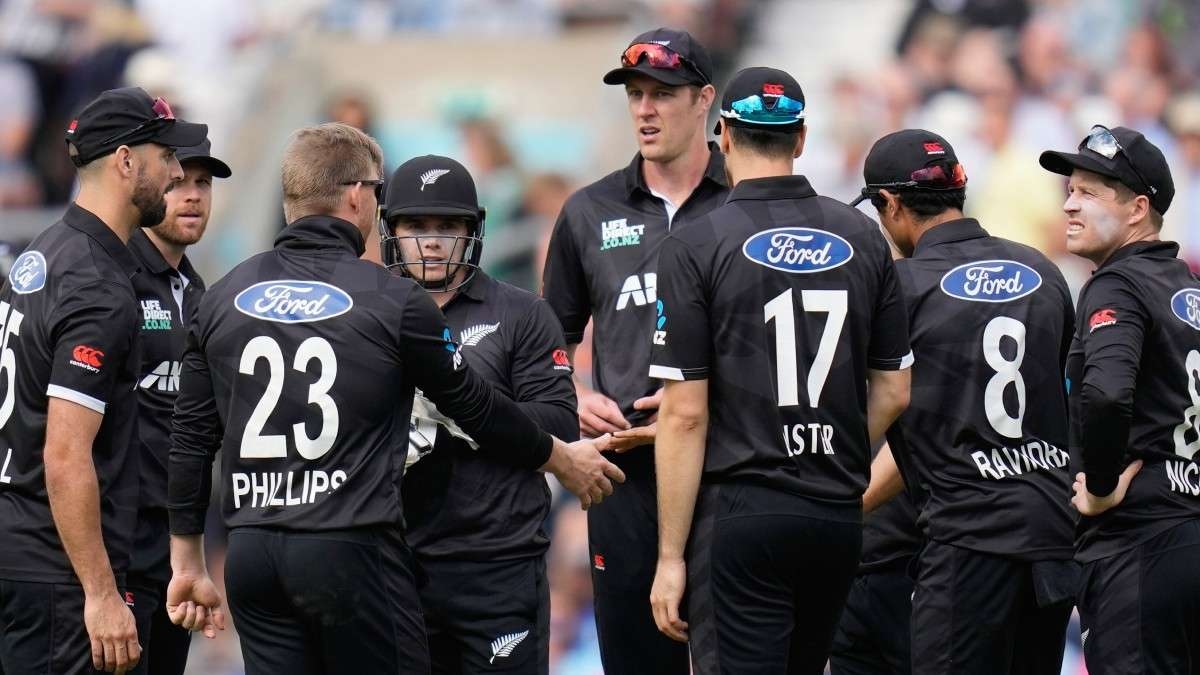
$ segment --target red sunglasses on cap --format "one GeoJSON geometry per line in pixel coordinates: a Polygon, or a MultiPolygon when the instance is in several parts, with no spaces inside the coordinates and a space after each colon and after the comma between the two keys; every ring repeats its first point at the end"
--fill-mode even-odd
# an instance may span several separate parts
{"type": "Polygon", "coordinates": [[[621,63],[623,67],[634,67],[644,58],[651,67],[664,69],[678,69],[687,66],[706,80],[697,68],[689,61],[674,51],[663,45],[655,43],[637,43],[629,46],[621,56],[621,63]]]}
{"type": "Polygon", "coordinates": [[[910,180],[895,182],[875,184],[869,184],[861,190],[861,194],[850,206],[854,206],[878,193],[882,189],[903,188],[929,190],[952,190],[964,188],[967,183],[967,177],[961,164],[955,163],[948,168],[941,164],[934,165],[913,171],[910,175],[910,180]]]}
{"type": "Polygon", "coordinates": [[[165,99],[159,97],[154,100],[152,105],[152,109],[156,116],[155,117],[145,121],[133,128],[119,133],[106,139],[99,144],[103,146],[121,139],[135,134],[149,126],[164,121],[175,121],[175,116],[169,104],[165,99]]]}

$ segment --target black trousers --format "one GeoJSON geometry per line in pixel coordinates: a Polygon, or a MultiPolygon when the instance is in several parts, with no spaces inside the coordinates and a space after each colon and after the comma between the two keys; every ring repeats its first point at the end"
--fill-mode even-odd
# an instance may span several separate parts
{"type": "Polygon", "coordinates": [[[136,675],[184,675],[191,639],[191,632],[172,623],[165,608],[167,582],[131,573],[127,581],[127,598],[132,600],[139,641],[142,647],[141,659],[135,669],[129,672],[136,675]]]}
{"type": "Polygon", "coordinates": [[[1078,599],[1085,658],[1090,675],[1125,675],[1134,673],[1152,675],[1200,675],[1200,523],[1199,519],[1181,524],[1131,549],[1114,556],[1085,564],[1083,586],[1078,599]]]}
{"type": "Polygon", "coordinates": [[[911,671],[910,633],[911,603],[914,583],[907,570],[911,557],[905,557],[884,569],[858,575],[854,580],[836,634],[831,655],[831,671],[833,675],[908,675],[911,671]]]}
{"type": "Polygon", "coordinates": [[[912,673],[935,675],[989,675],[993,674],[1056,675],[1060,673],[1074,587],[1063,592],[1051,603],[1042,589],[1056,584],[1037,569],[1075,568],[1071,561],[1059,561],[1044,565],[986,554],[928,540],[920,555],[912,611],[912,673]]]}
{"type": "Polygon", "coordinates": [[[102,672],[93,669],[90,641],[84,623],[84,593],[80,585],[0,580],[0,675],[91,675],[102,672]]]}
{"type": "Polygon", "coordinates": [[[543,556],[532,558],[491,562],[423,560],[420,565],[422,578],[420,592],[429,644],[433,674],[438,675],[461,675],[490,672],[530,675],[547,675],[549,667],[549,590],[543,556]]]}
{"type": "Polygon", "coordinates": [[[749,484],[702,485],[688,548],[687,620],[694,671],[697,675],[722,674],[818,675],[824,672],[837,625],[858,565],[862,539],[861,514],[854,523],[796,514],[813,513],[811,502],[796,496],[749,484]]]}
{"type": "Polygon", "coordinates": [[[689,675],[688,646],[672,640],[659,632],[653,618],[649,597],[657,564],[658,520],[653,455],[649,448],[639,448],[631,451],[623,465],[627,478],[620,490],[587,511],[596,624],[603,667],[606,675],[689,675]]]}
{"type": "Polygon", "coordinates": [[[414,580],[412,557],[398,530],[386,528],[305,533],[253,528],[238,528],[230,532],[225,573],[229,605],[239,635],[247,675],[404,673],[425,675],[430,669],[425,630],[414,580]]]}

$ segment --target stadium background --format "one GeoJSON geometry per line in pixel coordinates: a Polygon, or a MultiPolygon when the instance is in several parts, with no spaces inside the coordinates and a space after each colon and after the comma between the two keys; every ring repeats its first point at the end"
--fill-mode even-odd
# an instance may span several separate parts
{"type": "MultiPolygon", "coordinates": [[[[710,48],[716,61],[718,88],[743,65],[770,65],[792,71],[807,94],[809,143],[797,166],[823,194],[849,200],[860,188],[862,159],[875,138],[904,126],[938,130],[954,144],[969,176],[967,207],[991,232],[1036,246],[1057,260],[1076,292],[1091,269],[1064,251],[1063,180],[1039,169],[1035,158],[1042,148],[1073,148],[1092,123],[1137,127],[1166,152],[1178,190],[1163,235],[1180,242],[1194,268],[1200,261],[1200,3],[1187,0],[204,0],[0,0],[0,274],[33,236],[59,216],[75,186],[61,136],[74,112],[102,90],[131,83],[168,98],[180,116],[209,123],[215,152],[234,168],[235,177],[217,184],[209,234],[189,254],[210,283],[244,257],[266,248],[282,225],[277,164],[289,132],[300,126],[335,119],[361,126],[381,140],[389,169],[410,156],[431,152],[455,156],[471,168],[489,213],[484,266],[497,277],[536,290],[545,242],[561,204],[572,190],[625,164],[636,150],[621,92],[599,81],[633,34],[660,25],[688,28],[710,48]]],[[[586,520],[568,499],[560,499],[551,521],[552,672],[573,675],[600,673],[591,616],[586,520]]],[[[231,630],[215,641],[195,640],[189,673],[241,674],[236,640],[231,630]]],[[[1074,623],[1063,673],[1083,673],[1074,623]]],[[[210,536],[212,569],[221,570],[222,538],[210,536]]]]}

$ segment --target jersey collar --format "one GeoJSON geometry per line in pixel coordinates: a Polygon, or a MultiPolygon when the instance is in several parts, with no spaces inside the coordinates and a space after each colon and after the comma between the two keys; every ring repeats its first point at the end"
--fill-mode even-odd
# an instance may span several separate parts
{"type": "Polygon", "coordinates": [[[923,234],[918,241],[914,249],[914,257],[930,247],[945,243],[958,242],[990,236],[989,234],[975,218],[962,218],[944,222],[935,226],[923,234]]]}
{"type": "Polygon", "coordinates": [[[729,203],[735,200],[761,200],[794,199],[814,197],[816,193],[805,176],[801,175],[786,175],[742,180],[738,182],[731,192],[728,198],[729,203]]]}
{"type": "Polygon", "coordinates": [[[294,221],[277,236],[274,242],[274,247],[299,248],[340,248],[359,257],[365,252],[365,245],[362,237],[357,228],[350,222],[333,216],[323,215],[314,215],[301,218],[294,221]]]}
{"type": "Polygon", "coordinates": [[[1150,257],[1173,258],[1178,257],[1179,243],[1168,241],[1154,240],[1156,241],[1139,241],[1128,244],[1120,248],[1101,264],[1098,269],[1104,268],[1120,260],[1137,255],[1144,255],[1150,257]]]}
{"type": "Polygon", "coordinates": [[[172,275],[181,274],[189,280],[189,284],[199,282],[199,278],[186,255],[182,257],[178,271],[172,268],[142,228],[138,228],[130,238],[129,247],[141,264],[143,269],[155,275],[172,275]]]}
{"type": "Polygon", "coordinates": [[[68,208],[62,219],[65,224],[87,235],[99,244],[119,266],[131,277],[139,270],[139,265],[129,249],[123,244],[118,236],[96,215],[72,202],[68,208]]]}
{"type": "MultiPolygon", "coordinates": [[[[643,170],[643,159],[639,152],[623,171],[627,191],[632,199],[639,190],[647,196],[652,196],[649,188],[645,182],[643,170]]],[[[709,141],[708,146],[710,153],[709,160],[702,178],[702,182],[707,181],[714,184],[720,188],[726,188],[727,184],[724,169],[724,157],[716,143],[709,141]]]]}

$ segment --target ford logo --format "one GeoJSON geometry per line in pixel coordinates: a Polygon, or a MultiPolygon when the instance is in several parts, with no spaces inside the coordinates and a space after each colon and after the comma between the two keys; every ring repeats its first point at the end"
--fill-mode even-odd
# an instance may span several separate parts
{"type": "Polygon", "coordinates": [[[14,291],[19,294],[29,294],[40,290],[45,286],[48,272],[47,264],[43,254],[34,250],[23,252],[16,258],[9,273],[9,280],[14,291]]]}
{"type": "Polygon", "coordinates": [[[999,303],[1012,301],[1028,296],[1037,290],[1042,284],[1042,276],[1030,266],[1010,260],[988,260],[968,263],[956,267],[948,272],[941,279],[941,290],[951,297],[969,301],[999,303]]]}
{"type": "Polygon", "coordinates": [[[1171,299],[1171,307],[1174,314],[1181,320],[1195,329],[1200,330],[1200,289],[1190,288],[1178,291],[1171,299]]]}
{"type": "Polygon", "coordinates": [[[284,323],[300,323],[321,321],[339,316],[349,311],[354,303],[349,294],[337,287],[322,282],[293,280],[276,280],[257,283],[243,290],[234,299],[235,307],[244,314],[259,319],[284,323]]]}
{"type": "Polygon", "coordinates": [[[753,235],[744,242],[742,249],[744,255],[753,262],[777,270],[790,273],[812,273],[830,270],[845,264],[853,257],[854,251],[848,241],[837,235],[821,230],[796,227],[768,229],[753,235]]]}

